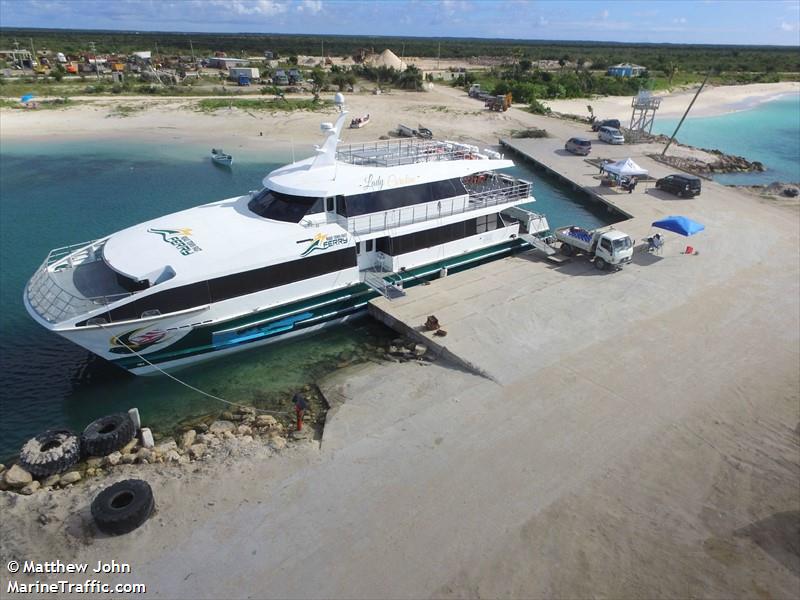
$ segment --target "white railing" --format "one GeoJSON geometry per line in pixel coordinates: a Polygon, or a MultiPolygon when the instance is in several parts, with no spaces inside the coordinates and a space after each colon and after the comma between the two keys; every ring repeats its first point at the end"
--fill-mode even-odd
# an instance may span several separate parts
{"type": "Polygon", "coordinates": [[[336,156],[338,161],[355,165],[388,167],[428,162],[458,160],[478,158],[488,158],[478,153],[477,147],[453,142],[439,141],[423,141],[416,139],[399,139],[365,144],[355,144],[338,148],[336,156]]]}
{"type": "Polygon", "coordinates": [[[443,200],[414,205],[397,209],[349,218],[341,217],[338,222],[352,234],[365,234],[389,229],[405,225],[431,220],[528,199],[531,195],[532,183],[522,180],[514,180],[513,184],[443,200]]]}
{"type": "Polygon", "coordinates": [[[92,241],[52,250],[27,284],[26,293],[29,304],[41,317],[51,323],[57,323],[93,311],[130,295],[130,292],[113,295],[87,298],[78,294],[72,283],[73,270],[77,265],[101,260],[98,251],[103,245],[92,241]]]}

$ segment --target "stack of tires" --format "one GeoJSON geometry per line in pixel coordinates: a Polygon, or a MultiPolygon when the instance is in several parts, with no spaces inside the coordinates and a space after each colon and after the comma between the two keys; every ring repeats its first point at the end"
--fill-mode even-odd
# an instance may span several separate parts
{"type": "MultiPolygon", "coordinates": [[[[136,426],[128,413],[118,413],[99,418],[88,425],[80,436],[68,429],[50,430],[38,435],[27,442],[20,451],[19,465],[36,478],[44,478],[65,472],[85,457],[104,457],[122,448],[136,436],[136,426]]],[[[132,479],[115,483],[99,493],[92,503],[91,512],[99,530],[114,535],[130,532],[144,523],[154,510],[154,498],[150,485],[146,481],[132,479]]]]}

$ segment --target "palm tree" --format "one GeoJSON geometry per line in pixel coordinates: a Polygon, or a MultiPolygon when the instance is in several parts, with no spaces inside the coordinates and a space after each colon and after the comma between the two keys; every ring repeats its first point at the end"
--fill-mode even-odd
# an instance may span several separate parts
{"type": "Polygon", "coordinates": [[[673,61],[668,61],[666,68],[666,73],[668,76],[668,86],[672,88],[672,83],[674,76],[678,71],[678,65],[673,61]]]}

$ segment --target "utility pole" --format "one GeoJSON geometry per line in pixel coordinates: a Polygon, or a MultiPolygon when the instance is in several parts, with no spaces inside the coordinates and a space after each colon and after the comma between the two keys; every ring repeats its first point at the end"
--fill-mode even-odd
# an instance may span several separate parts
{"type": "Polygon", "coordinates": [[[192,42],[191,38],[189,41],[190,45],[192,60],[193,63],[197,62],[196,61],[192,43],[192,42]]]}
{"type": "Polygon", "coordinates": [[[440,41],[438,45],[437,62],[437,70],[440,70],[440,61],[441,49],[441,45],[440,41]]]}
{"type": "Polygon", "coordinates": [[[96,77],[99,81],[100,77],[99,65],[96,52],[96,44],[93,40],[88,43],[91,52],[94,57],[95,63],[94,62],[95,67],[96,77]]]}
{"type": "Polygon", "coordinates": [[[690,103],[667,144],[661,154],[663,157],[675,138],[681,126],[692,107],[707,81],[711,73],[711,69],[709,69],[701,85],[690,103]]]}

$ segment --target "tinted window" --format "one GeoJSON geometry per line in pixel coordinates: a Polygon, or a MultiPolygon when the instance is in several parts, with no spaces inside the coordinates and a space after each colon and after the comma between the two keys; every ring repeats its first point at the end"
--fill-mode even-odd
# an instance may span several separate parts
{"type": "MultiPolygon", "coordinates": [[[[376,246],[377,250],[389,255],[395,256],[438,245],[478,234],[477,219],[465,221],[392,238],[386,237],[378,239],[376,246]]],[[[482,227],[487,228],[485,220],[482,227]]],[[[488,218],[496,219],[493,215],[488,218]]]]}
{"type": "MultiPolygon", "coordinates": [[[[157,310],[162,314],[184,310],[223,300],[264,290],[356,266],[356,251],[354,247],[311,256],[306,258],[234,274],[202,282],[182,286],[139,298],[111,311],[105,315],[98,315],[112,321],[139,319],[144,311],[157,310]]],[[[79,326],[87,325],[85,321],[77,324],[79,326]]]]}
{"type": "Polygon", "coordinates": [[[265,218],[287,222],[299,223],[305,215],[323,212],[323,198],[317,198],[294,196],[273,191],[265,188],[249,202],[248,207],[253,213],[265,218]]]}
{"type": "Polygon", "coordinates": [[[464,186],[460,179],[456,178],[448,180],[371,192],[340,198],[337,203],[337,211],[340,215],[349,217],[394,209],[453,197],[466,194],[464,186]]]}

